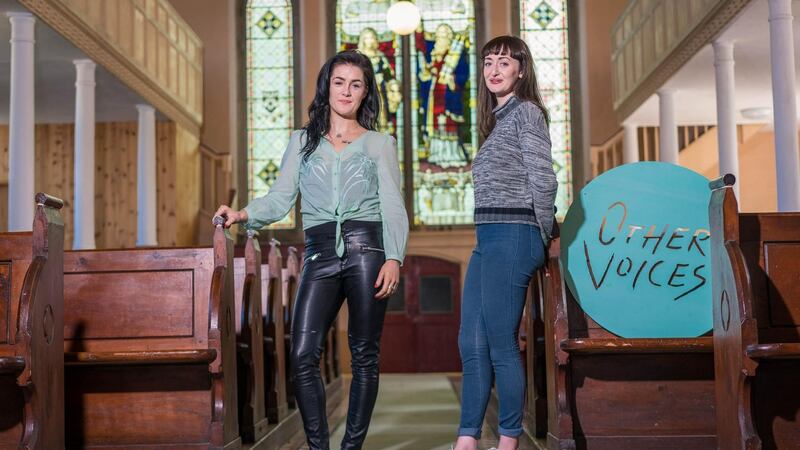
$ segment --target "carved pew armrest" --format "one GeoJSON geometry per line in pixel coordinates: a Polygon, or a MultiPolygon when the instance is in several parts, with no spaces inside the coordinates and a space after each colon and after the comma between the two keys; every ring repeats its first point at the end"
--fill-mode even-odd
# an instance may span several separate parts
{"type": "Polygon", "coordinates": [[[67,352],[64,356],[66,366],[102,366],[125,365],[170,365],[179,364],[183,365],[202,364],[210,364],[216,357],[216,349],[201,349],[197,350],[176,350],[154,351],[120,352],[67,352]]]}
{"type": "Polygon", "coordinates": [[[753,359],[800,359],[800,343],[773,343],[769,344],[753,344],[748,346],[746,350],[747,356],[753,359]]]}
{"type": "Polygon", "coordinates": [[[10,374],[15,376],[20,374],[24,369],[26,365],[25,359],[23,357],[13,356],[5,356],[0,358],[0,374],[10,374]]]}
{"type": "Polygon", "coordinates": [[[566,339],[561,341],[560,346],[563,351],[572,354],[637,354],[690,353],[713,353],[713,341],[711,337],[701,337],[699,338],[678,338],[670,339],[648,338],[623,338],[619,339],[609,338],[586,338],[566,339]]]}

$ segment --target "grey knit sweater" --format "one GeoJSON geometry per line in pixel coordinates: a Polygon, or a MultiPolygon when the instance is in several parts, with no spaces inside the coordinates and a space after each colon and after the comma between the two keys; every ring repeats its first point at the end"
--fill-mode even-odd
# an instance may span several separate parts
{"type": "Polygon", "coordinates": [[[496,125],[481,147],[473,162],[473,171],[475,195],[475,223],[524,223],[537,225],[541,231],[543,242],[547,244],[552,233],[557,182],[553,165],[548,127],[541,109],[531,102],[523,101],[514,96],[503,105],[494,109],[496,125]]]}

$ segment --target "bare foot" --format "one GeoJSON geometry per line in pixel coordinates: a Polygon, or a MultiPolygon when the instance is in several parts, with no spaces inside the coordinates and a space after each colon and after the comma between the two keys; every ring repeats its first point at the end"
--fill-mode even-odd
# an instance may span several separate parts
{"type": "Polygon", "coordinates": [[[517,450],[518,446],[518,440],[519,439],[501,435],[497,449],[498,450],[517,450]]]}
{"type": "Polygon", "coordinates": [[[477,450],[478,440],[468,436],[459,436],[455,446],[454,450],[477,450]]]}

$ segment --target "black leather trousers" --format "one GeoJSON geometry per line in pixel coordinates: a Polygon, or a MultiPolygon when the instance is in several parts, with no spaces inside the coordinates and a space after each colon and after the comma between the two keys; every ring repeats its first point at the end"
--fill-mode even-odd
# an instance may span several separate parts
{"type": "Polygon", "coordinates": [[[380,222],[348,221],[342,224],[342,233],[345,249],[343,256],[338,258],[335,251],[336,223],[327,223],[306,230],[305,258],[292,319],[292,341],[291,362],[294,373],[295,393],[310,450],[329,450],[329,432],[326,414],[326,397],[320,374],[319,363],[325,337],[346,297],[349,314],[348,340],[352,358],[352,379],[345,436],[341,446],[342,450],[361,449],[365,438],[378,392],[380,341],[387,301],[373,298],[377,291],[374,285],[385,258],[382,243],[382,227],[380,222]]]}

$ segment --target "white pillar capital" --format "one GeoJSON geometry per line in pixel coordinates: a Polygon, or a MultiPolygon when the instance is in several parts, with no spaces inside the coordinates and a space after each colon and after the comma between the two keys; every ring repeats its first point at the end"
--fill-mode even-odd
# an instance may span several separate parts
{"type": "Polygon", "coordinates": [[[791,0],[768,0],[769,12],[769,22],[784,20],[792,21],[793,19],[792,11],[791,6],[791,0]]]}
{"type": "Polygon", "coordinates": [[[657,90],[657,93],[659,97],[671,97],[676,93],[676,89],[674,88],[661,88],[657,90]]]}
{"type": "Polygon", "coordinates": [[[135,105],[140,115],[141,114],[154,114],[155,112],[155,108],[147,104],[137,104],[135,105]]]}
{"type": "Polygon", "coordinates": [[[76,69],[76,83],[84,84],[88,84],[95,85],[95,74],[96,64],[92,61],[88,59],[80,59],[78,60],[74,60],[73,63],[76,69]]]}
{"type": "Polygon", "coordinates": [[[11,42],[28,42],[33,43],[36,18],[33,14],[25,12],[7,12],[6,14],[12,26],[11,33],[11,42]]]}
{"type": "Polygon", "coordinates": [[[715,65],[720,62],[725,61],[734,61],[734,45],[733,41],[725,40],[717,40],[712,43],[714,54],[715,65]]]}
{"type": "Polygon", "coordinates": [[[6,13],[11,25],[10,80],[9,113],[9,144],[8,231],[27,231],[32,229],[34,213],[34,179],[35,175],[34,154],[35,139],[34,90],[35,71],[34,56],[34,45],[35,17],[29,13],[6,13]]]}

